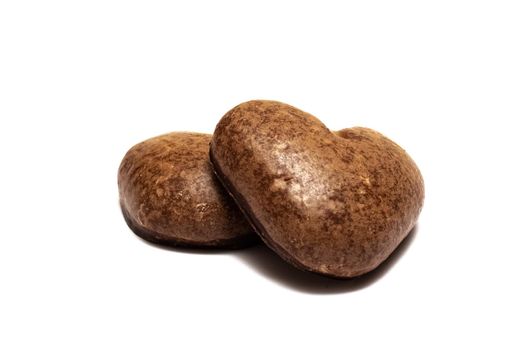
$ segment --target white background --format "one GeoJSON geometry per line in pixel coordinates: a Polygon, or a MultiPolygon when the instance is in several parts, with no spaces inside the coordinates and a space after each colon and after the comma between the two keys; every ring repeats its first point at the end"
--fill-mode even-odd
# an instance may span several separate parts
{"type": "Polygon", "coordinates": [[[525,6],[523,1],[294,1],[186,1],[0,1],[0,349],[180,349],[201,348],[256,349],[477,348],[524,349],[525,302],[524,158],[525,76],[525,6]],[[348,282],[338,282],[295,271],[262,246],[242,251],[210,253],[161,249],[136,238],[126,225],[119,210],[116,178],[119,162],[129,147],[144,139],[174,130],[212,132],[221,115],[240,102],[258,98],[283,100],[317,116],[333,129],[362,125],[375,128],[403,146],[418,163],[426,181],[426,201],[417,230],[396,256],[369,277],[348,282]]]}

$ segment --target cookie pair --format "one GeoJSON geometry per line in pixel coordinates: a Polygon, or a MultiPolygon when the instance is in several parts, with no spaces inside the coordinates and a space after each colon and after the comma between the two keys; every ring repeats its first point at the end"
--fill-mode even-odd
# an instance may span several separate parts
{"type": "Polygon", "coordinates": [[[338,278],[349,278],[371,271],[389,256],[414,226],[423,205],[424,193],[423,179],[415,163],[402,148],[379,133],[365,128],[351,128],[332,133],[319,119],[292,106],[274,101],[250,101],[233,108],[220,120],[213,135],[190,133],[171,133],[147,140],[130,149],[120,165],[118,177],[121,208],[127,223],[136,234],[145,239],[160,244],[200,247],[240,248],[257,241],[259,237],[282,258],[300,269],[338,278]]]}

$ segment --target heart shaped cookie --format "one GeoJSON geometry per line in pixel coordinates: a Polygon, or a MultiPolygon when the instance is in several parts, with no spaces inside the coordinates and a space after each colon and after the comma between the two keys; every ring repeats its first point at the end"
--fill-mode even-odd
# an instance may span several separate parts
{"type": "Polygon", "coordinates": [[[127,153],[121,163],[118,174],[118,183],[121,208],[129,227],[140,237],[158,244],[197,247],[241,247],[257,240],[250,226],[213,174],[208,154],[211,135],[195,133],[186,133],[174,132],[149,139],[134,146],[127,153]]]}
{"type": "Polygon", "coordinates": [[[350,278],[373,270],[391,254],[414,226],[423,205],[424,193],[423,179],[415,163],[402,148],[379,133],[365,128],[345,129],[334,133],[315,117],[289,105],[273,101],[250,101],[233,108],[218,123],[211,142],[210,155],[215,172],[252,224],[265,243],[284,259],[299,268],[335,278],[350,278]]]}

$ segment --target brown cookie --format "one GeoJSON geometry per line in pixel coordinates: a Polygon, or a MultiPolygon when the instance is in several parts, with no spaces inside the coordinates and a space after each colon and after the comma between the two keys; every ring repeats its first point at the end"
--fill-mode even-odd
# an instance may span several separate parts
{"type": "Polygon", "coordinates": [[[121,163],[118,174],[118,182],[121,208],[128,225],[137,235],[151,242],[167,245],[202,247],[216,247],[231,248],[244,246],[257,240],[256,236],[248,223],[213,174],[208,154],[211,135],[203,134],[174,132],[149,139],[132,147],[127,153],[121,163]]]}
{"type": "Polygon", "coordinates": [[[422,207],[424,196],[423,180],[417,166],[403,149],[379,133],[365,128],[352,128],[333,133],[315,117],[289,105],[273,101],[250,101],[233,108],[219,122],[212,139],[210,155],[216,173],[232,195],[265,243],[284,259],[301,269],[337,278],[350,278],[373,270],[391,254],[414,226],[422,207]]]}

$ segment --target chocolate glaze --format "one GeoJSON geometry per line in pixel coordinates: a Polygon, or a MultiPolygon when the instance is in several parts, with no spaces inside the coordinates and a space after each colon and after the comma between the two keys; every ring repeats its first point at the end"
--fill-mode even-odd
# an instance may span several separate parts
{"type": "Polygon", "coordinates": [[[121,209],[128,226],[141,238],[159,244],[174,246],[232,248],[242,247],[257,241],[257,237],[253,232],[248,223],[215,177],[208,158],[209,143],[212,135],[193,133],[169,133],[145,141],[136,145],[129,150],[122,161],[118,174],[118,181],[121,209]]]}
{"type": "Polygon", "coordinates": [[[424,194],[423,180],[417,166],[402,148],[379,133],[365,128],[351,128],[332,133],[316,118],[294,107],[274,101],[250,101],[234,108],[223,117],[217,126],[211,143],[210,156],[216,173],[246,215],[261,238],[281,257],[301,269],[336,278],[349,278],[371,271],[389,256],[414,226],[423,204],[424,194]]]}

